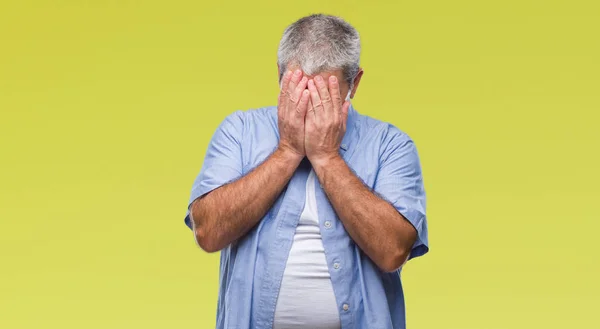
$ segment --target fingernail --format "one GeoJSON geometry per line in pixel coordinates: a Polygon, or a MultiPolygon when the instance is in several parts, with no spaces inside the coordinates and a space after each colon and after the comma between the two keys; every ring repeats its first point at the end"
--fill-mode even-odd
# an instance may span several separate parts
{"type": "Polygon", "coordinates": [[[289,77],[293,72],[290,70],[289,69],[286,73],[286,77],[287,75],[289,77]]]}
{"type": "Polygon", "coordinates": [[[306,83],[307,81],[307,80],[306,76],[304,76],[301,81],[301,83],[306,83]]]}
{"type": "Polygon", "coordinates": [[[330,75],[330,79],[329,77],[330,82],[334,83],[337,82],[337,78],[336,77],[332,75],[331,77],[330,75]]]}
{"type": "Polygon", "coordinates": [[[297,76],[300,76],[302,72],[300,69],[297,69],[294,74],[297,76]]]}
{"type": "Polygon", "coordinates": [[[315,78],[315,79],[317,82],[321,82],[323,80],[321,76],[319,75],[318,74],[315,78]]]}

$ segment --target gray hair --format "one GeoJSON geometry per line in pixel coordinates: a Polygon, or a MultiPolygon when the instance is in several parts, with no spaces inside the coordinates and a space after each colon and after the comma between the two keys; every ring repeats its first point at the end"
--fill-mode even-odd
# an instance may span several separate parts
{"type": "Polygon", "coordinates": [[[280,74],[279,78],[280,82],[289,64],[298,65],[306,75],[311,75],[326,71],[341,69],[345,80],[351,85],[359,70],[360,52],[361,48],[359,35],[355,28],[339,17],[321,14],[314,14],[300,19],[286,28],[281,39],[278,50],[278,63],[280,74]]]}

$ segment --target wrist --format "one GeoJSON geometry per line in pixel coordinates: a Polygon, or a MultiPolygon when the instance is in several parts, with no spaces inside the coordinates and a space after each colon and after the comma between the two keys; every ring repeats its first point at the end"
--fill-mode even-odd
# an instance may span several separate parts
{"type": "Polygon", "coordinates": [[[295,169],[300,163],[304,157],[304,155],[300,154],[292,149],[281,145],[279,145],[276,149],[273,154],[276,158],[280,159],[283,163],[288,164],[295,169]]]}
{"type": "Polygon", "coordinates": [[[326,154],[316,157],[309,157],[309,160],[317,175],[322,172],[329,168],[333,167],[339,164],[340,161],[344,161],[339,153],[335,152],[335,153],[326,154]]]}

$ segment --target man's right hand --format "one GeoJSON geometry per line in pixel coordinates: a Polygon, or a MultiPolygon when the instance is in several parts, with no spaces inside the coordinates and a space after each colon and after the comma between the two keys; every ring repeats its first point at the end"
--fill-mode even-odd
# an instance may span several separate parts
{"type": "MultiPolygon", "coordinates": [[[[207,193],[193,202],[190,211],[190,218],[193,222],[196,241],[201,248],[209,253],[219,251],[242,237],[264,217],[287,185],[305,155],[304,134],[304,125],[310,94],[307,88],[307,79],[299,70],[295,75],[288,71],[283,78],[278,104],[279,147],[262,163],[246,174],[207,193]]],[[[221,144],[220,149],[209,148],[212,152],[209,157],[221,157],[221,161],[231,161],[230,165],[242,172],[241,143],[234,141],[216,141],[221,144]],[[222,153],[223,148],[228,153],[222,153]]],[[[229,139],[231,132],[223,131],[220,135],[229,139]]],[[[241,138],[241,132],[237,132],[237,137],[241,138]]],[[[231,125],[224,125],[227,129],[231,125]]]]}
{"type": "Polygon", "coordinates": [[[278,101],[278,125],[280,137],[279,145],[279,149],[287,153],[293,154],[301,159],[305,156],[304,136],[305,128],[305,117],[308,107],[310,92],[306,89],[308,80],[301,70],[296,70],[295,72],[287,71],[282,78],[281,89],[278,101]]]}

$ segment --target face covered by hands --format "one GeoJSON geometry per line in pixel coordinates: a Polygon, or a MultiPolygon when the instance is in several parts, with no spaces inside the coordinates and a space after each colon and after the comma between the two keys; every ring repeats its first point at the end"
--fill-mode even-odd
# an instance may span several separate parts
{"type": "Polygon", "coordinates": [[[288,71],[283,75],[278,105],[278,122],[280,134],[280,148],[291,151],[298,156],[307,156],[313,165],[319,165],[339,155],[338,151],[346,129],[347,116],[350,103],[350,96],[353,90],[352,86],[349,87],[344,101],[341,96],[342,87],[336,74],[318,74],[313,77],[305,76],[301,70],[288,71]]]}

